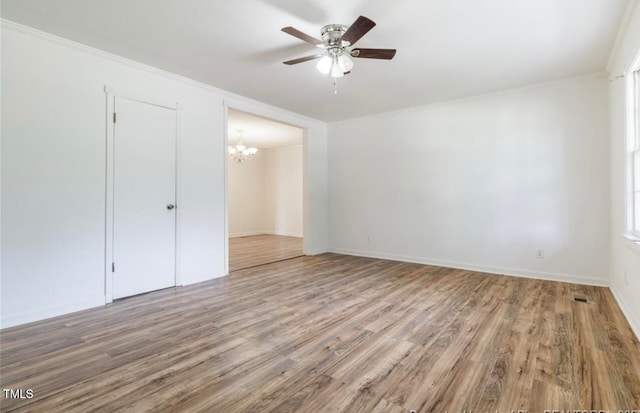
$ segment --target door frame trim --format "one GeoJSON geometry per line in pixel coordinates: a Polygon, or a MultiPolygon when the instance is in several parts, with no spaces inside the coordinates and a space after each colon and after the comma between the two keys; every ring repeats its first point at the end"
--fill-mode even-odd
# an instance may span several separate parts
{"type": "Polygon", "coordinates": [[[113,302],[113,275],[112,270],[114,241],[113,237],[114,187],[114,157],[115,131],[113,119],[114,103],[116,97],[170,109],[175,111],[176,120],[175,141],[175,196],[177,208],[175,210],[175,259],[174,276],[175,286],[182,286],[182,281],[180,259],[180,243],[181,187],[181,176],[180,172],[181,164],[181,112],[179,102],[163,102],[158,99],[124,93],[115,90],[108,85],[104,85],[106,114],[105,119],[106,128],[105,145],[105,233],[104,287],[105,305],[113,302]]]}

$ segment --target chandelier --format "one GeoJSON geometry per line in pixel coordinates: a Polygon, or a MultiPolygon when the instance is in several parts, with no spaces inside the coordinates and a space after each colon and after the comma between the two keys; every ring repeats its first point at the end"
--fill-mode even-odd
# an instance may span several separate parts
{"type": "Polygon", "coordinates": [[[237,140],[235,145],[229,145],[228,150],[230,158],[236,162],[241,163],[246,160],[250,159],[254,157],[258,150],[257,148],[253,147],[248,147],[243,144],[242,137],[242,132],[239,131],[240,134],[237,140]]]}

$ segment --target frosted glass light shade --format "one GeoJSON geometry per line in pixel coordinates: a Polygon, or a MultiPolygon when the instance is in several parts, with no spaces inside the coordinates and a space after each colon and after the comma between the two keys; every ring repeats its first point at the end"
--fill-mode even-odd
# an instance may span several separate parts
{"type": "Polygon", "coordinates": [[[317,70],[324,74],[328,74],[330,72],[332,65],[332,60],[329,56],[325,55],[318,61],[318,62],[316,66],[317,70]]]}
{"type": "Polygon", "coordinates": [[[338,60],[338,64],[343,73],[351,71],[353,67],[353,61],[345,54],[343,54],[339,56],[338,60]]]}
{"type": "Polygon", "coordinates": [[[343,71],[338,63],[334,63],[331,68],[331,77],[334,78],[338,78],[344,76],[344,72],[343,71]]]}

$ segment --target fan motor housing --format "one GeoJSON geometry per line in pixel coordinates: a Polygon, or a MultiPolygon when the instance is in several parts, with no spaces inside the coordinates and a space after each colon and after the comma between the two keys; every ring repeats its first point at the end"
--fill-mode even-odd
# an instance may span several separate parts
{"type": "Polygon", "coordinates": [[[341,38],[348,28],[347,26],[338,24],[331,24],[324,26],[321,30],[321,36],[323,41],[326,46],[331,46],[335,47],[346,46],[350,44],[347,42],[341,42],[341,38]]]}

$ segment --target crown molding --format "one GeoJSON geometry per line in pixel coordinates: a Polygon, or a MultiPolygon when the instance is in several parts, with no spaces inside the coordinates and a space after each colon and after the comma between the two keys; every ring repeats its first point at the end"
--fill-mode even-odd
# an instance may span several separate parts
{"type": "Polygon", "coordinates": [[[609,54],[605,68],[606,73],[610,73],[611,72],[614,61],[617,56],[620,47],[623,41],[628,30],[629,24],[633,15],[638,8],[640,4],[640,0],[629,0],[629,1],[625,10],[612,45],[610,54],[609,54]]]}
{"type": "Polygon", "coordinates": [[[253,107],[258,107],[265,108],[270,112],[276,112],[286,115],[287,118],[298,119],[297,123],[306,127],[311,124],[327,125],[327,123],[322,121],[299,114],[279,107],[244,96],[171,72],[99,49],[65,38],[24,25],[4,18],[0,18],[0,24],[3,29],[8,29],[48,41],[52,43],[61,45],[124,65],[151,73],[175,81],[210,92],[219,96],[226,100],[230,100],[239,104],[244,104],[253,107]]]}

